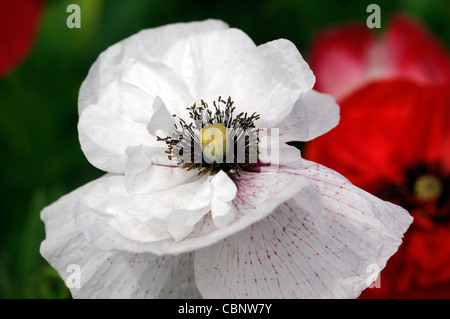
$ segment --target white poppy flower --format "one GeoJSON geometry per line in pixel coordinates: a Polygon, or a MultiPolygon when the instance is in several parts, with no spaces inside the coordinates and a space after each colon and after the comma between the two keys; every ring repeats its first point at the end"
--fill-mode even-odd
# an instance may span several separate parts
{"type": "Polygon", "coordinates": [[[382,269],[401,243],[402,236],[413,220],[405,210],[375,197],[354,186],[342,176],[320,165],[301,159],[300,152],[284,142],[311,140],[336,126],[339,120],[339,108],[330,96],[313,91],[314,75],[294,45],[286,40],[277,40],[258,46],[242,31],[230,28],[222,21],[209,20],[201,22],[169,25],[142,31],[110,47],[98,57],[81,87],[79,98],[79,136],[82,149],[90,163],[108,174],[63,197],[43,210],[41,215],[46,227],[46,238],[41,247],[41,253],[66,281],[73,274],[66,269],[73,264],[79,267],[79,285],[68,285],[75,298],[329,298],[356,297],[368,286],[368,266],[373,264],[382,269]],[[260,152],[258,162],[219,162],[218,157],[227,155],[243,129],[254,130],[260,152]],[[189,163],[176,149],[188,136],[197,141],[203,160],[189,163]],[[279,132],[279,144],[271,141],[267,127],[279,132]]]}

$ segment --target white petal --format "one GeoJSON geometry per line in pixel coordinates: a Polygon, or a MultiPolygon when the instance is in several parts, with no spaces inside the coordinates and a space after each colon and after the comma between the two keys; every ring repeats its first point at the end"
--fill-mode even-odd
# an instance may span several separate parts
{"type": "Polygon", "coordinates": [[[258,50],[262,53],[266,60],[271,63],[271,65],[273,72],[278,72],[281,68],[286,71],[283,73],[276,73],[280,82],[286,85],[294,85],[300,87],[302,92],[305,92],[311,90],[315,82],[315,77],[309,66],[303,58],[297,48],[291,41],[284,39],[278,39],[258,46],[258,50]]]}
{"type": "Polygon", "coordinates": [[[161,98],[158,96],[154,99],[153,106],[153,114],[147,126],[147,129],[150,134],[157,136],[157,130],[161,130],[166,136],[171,136],[171,134],[175,128],[175,124],[173,116],[169,112],[167,108],[161,98]]]}
{"type": "Polygon", "coordinates": [[[337,125],[339,121],[339,107],[332,96],[314,91],[310,91],[300,95],[292,111],[278,126],[280,130],[280,140],[285,142],[294,141],[308,141],[326,133],[337,125]]]}
{"type": "Polygon", "coordinates": [[[77,226],[88,240],[99,247],[103,250],[126,250],[127,245],[134,243],[139,244],[150,241],[157,241],[163,238],[170,238],[170,234],[167,231],[167,222],[163,220],[172,212],[171,206],[162,201],[152,205],[153,210],[148,208],[148,202],[139,201],[140,197],[134,193],[128,193],[125,187],[123,176],[112,176],[104,178],[97,183],[88,188],[80,198],[74,209],[75,219],[77,226]],[[152,219],[152,223],[147,222],[152,219]]]}
{"type": "Polygon", "coordinates": [[[171,214],[168,226],[168,231],[176,243],[187,236],[193,231],[194,227],[193,225],[187,226],[187,220],[189,216],[186,211],[182,210],[176,210],[171,214]]]}
{"type": "Polygon", "coordinates": [[[289,166],[291,167],[295,165],[300,161],[301,161],[301,153],[299,149],[293,146],[288,145],[284,143],[281,143],[281,146],[279,150],[279,156],[280,160],[279,161],[281,165],[289,166]]]}
{"type": "Polygon", "coordinates": [[[186,38],[201,33],[205,33],[229,28],[228,24],[220,20],[212,19],[208,19],[206,20],[197,22],[179,23],[171,24],[155,28],[142,31],[138,34],[143,45],[143,50],[152,56],[158,58],[162,57],[170,46],[181,38],[186,38]]]}
{"type": "Polygon", "coordinates": [[[374,265],[382,269],[389,257],[395,253],[402,241],[402,236],[410,224],[412,219],[406,211],[399,207],[381,200],[352,185],[338,174],[316,164],[305,161],[302,166],[290,173],[306,176],[315,182],[322,195],[323,203],[322,227],[318,227],[316,215],[320,210],[306,210],[292,199],[279,206],[275,212],[262,221],[235,235],[230,237],[215,245],[196,252],[195,261],[195,272],[198,287],[204,298],[356,298],[371,282],[372,269],[369,265],[374,265]]]}
{"type": "Polygon", "coordinates": [[[233,200],[236,196],[237,188],[235,184],[231,178],[223,171],[219,171],[218,173],[211,178],[212,192],[214,196],[218,197],[221,201],[225,202],[229,202],[233,200]]]}
{"type": "MultiPolygon", "coordinates": [[[[144,61],[131,58],[123,62],[127,64],[126,65],[120,80],[137,87],[150,96],[154,97],[159,96],[164,102],[170,113],[181,117],[188,118],[188,113],[186,108],[193,105],[195,101],[185,83],[178,78],[174,71],[164,64],[157,60],[144,61]]],[[[153,105],[153,101],[148,101],[153,105]]]]}
{"type": "Polygon", "coordinates": [[[151,104],[148,103],[149,98],[146,94],[132,86],[124,83],[114,83],[107,87],[104,95],[102,95],[97,105],[92,105],[86,108],[80,116],[78,124],[79,138],[82,149],[90,163],[100,169],[108,172],[123,173],[125,168],[126,156],[125,151],[127,147],[135,145],[157,145],[156,139],[150,135],[146,129],[146,125],[151,114],[151,104]],[[136,113],[140,113],[142,117],[140,119],[136,113]]]}
{"type": "Polygon", "coordinates": [[[274,144],[273,136],[267,135],[266,131],[262,131],[262,135],[259,135],[259,141],[258,145],[259,151],[258,157],[261,162],[265,164],[264,166],[260,166],[259,169],[262,171],[272,172],[278,170],[280,165],[292,166],[301,161],[301,153],[299,149],[293,146],[287,144],[283,142],[279,141],[278,136],[274,144]]]}
{"type": "MultiPolygon", "coordinates": [[[[171,232],[176,228],[171,224],[171,231],[167,228],[174,219],[172,215],[184,211],[186,216],[191,213],[209,206],[209,201],[201,201],[203,185],[205,185],[207,176],[193,182],[179,185],[168,190],[154,191],[146,194],[130,193],[125,189],[124,176],[113,176],[104,179],[88,189],[79,201],[75,209],[75,219],[79,228],[92,243],[104,250],[120,250],[138,252],[149,252],[156,251],[153,246],[165,241],[172,240],[171,232]]],[[[183,226],[190,228],[189,224],[182,224],[178,229],[183,226]]],[[[182,235],[177,235],[178,240],[182,235]]]]}
{"type": "Polygon", "coordinates": [[[128,192],[135,192],[143,194],[149,192],[167,189],[181,184],[191,182],[198,178],[198,173],[194,171],[187,171],[178,166],[176,162],[169,160],[165,152],[168,148],[156,147],[149,147],[140,146],[136,147],[131,147],[127,149],[127,159],[125,173],[125,185],[128,192]]]}
{"type": "MultiPolygon", "coordinates": [[[[214,244],[222,239],[238,232],[252,224],[262,219],[269,214],[281,203],[287,200],[300,190],[308,186],[308,181],[303,178],[298,178],[298,176],[282,174],[265,174],[241,173],[241,177],[234,180],[238,189],[236,197],[232,202],[234,206],[234,219],[225,226],[221,228],[217,228],[210,215],[206,215],[203,220],[197,223],[192,233],[182,241],[176,243],[169,241],[163,241],[151,244],[159,244],[151,248],[154,253],[173,254],[191,251],[214,244]]],[[[230,214],[227,218],[232,218],[230,214]]]]}
{"type": "Polygon", "coordinates": [[[237,188],[235,184],[227,174],[220,170],[210,181],[212,188],[212,192],[213,196],[211,200],[211,212],[212,218],[214,223],[217,228],[222,228],[229,224],[235,217],[236,214],[235,209],[232,203],[230,203],[236,196],[237,192],[237,188]]]}
{"type": "Polygon", "coordinates": [[[144,30],[110,47],[100,55],[89,71],[88,76],[82,84],[80,91],[78,105],[80,114],[88,106],[98,103],[99,97],[110,83],[118,81],[121,77],[127,66],[122,60],[132,58],[142,61],[147,61],[151,59],[159,59],[167,50],[174,43],[180,39],[186,37],[202,32],[209,32],[214,30],[228,28],[227,24],[221,21],[212,19],[199,22],[183,23],[172,24],[156,28],[144,30]]]}
{"type": "MultiPolygon", "coordinates": [[[[400,243],[403,234],[412,222],[412,218],[406,210],[398,206],[382,200],[353,185],[344,177],[338,173],[319,164],[305,160],[302,160],[298,166],[294,169],[286,168],[283,171],[308,178],[315,181],[318,188],[321,191],[325,207],[328,205],[328,209],[340,213],[336,215],[358,226],[367,226],[375,232],[384,232],[385,238],[381,236],[382,240],[390,237],[393,243],[400,243]]],[[[380,245],[386,244],[382,241],[380,245]]]]}
{"type": "Polygon", "coordinates": [[[193,36],[179,41],[172,46],[161,60],[175,71],[179,78],[187,84],[192,95],[197,101],[202,99],[211,104],[220,96],[224,99],[231,97],[235,103],[236,113],[246,112],[250,115],[254,112],[260,114],[261,118],[258,122],[258,127],[271,127],[279,122],[289,113],[298,97],[303,92],[312,88],[314,81],[314,76],[292,43],[285,40],[274,41],[262,46],[257,47],[249,37],[241,31],[236,29],[226,29],[193,36]]]}
{"type": "Polygon", "coordinates": [[[83,235],[75,226],[73,215],[74,205],[86,189],[99,181],[94,181],[61,198],[56,202],[44,209],[41,214],[46,227],[46,239],[42,242],[40,251],[46,260],[57,270],[64,281],[69,287],[74,298],[197,298],[201,297],[196,287],[193,272],[193,254],[160,257],[150,254],[139,254],[105,251],[100,250],[86,240],[83,235]],[[79,270],[80,280],[78,284],[76,271],[79,270]]]}
{"type": "Polygon", "coordinates": [[[236,210],[233,205],[226,202],[220,200],[216,197],[213,197],[211,201],[211,213],[214,224],[218,228],[222,228],[228,225],[235,219],[236,215],[236,210]]]}
{"type": "Polygon", "coordinates": [[[309,66],[303,58],[297,48],[291,41],[284,39],[278,39],[258,46],[258,51],[262,54],[273,77],[275,77],[283,88],[276,92],[272,109],[273,112],[278,112],[279,105],[288,104],[295,102],[300,94],[311,90],[315,83],[315,77],[309,66]]]}
{"type": "MultiPolygon", "coordinates": [[[[304,188],[309,186],[307,179],[291,174],[272,174],[242,173],[240,178],[233,180],[238,190],[234,201],[226,202],[233,196],[216,192],[209,177],[205,176],[192,182],[180,185],[161,191],[154,191],[146,194],[130,193],[125,190],[123,175],[110,177],[87,191],[76,208],[76,220],[79,227],[91,242],[104,250],[121,250],[140,253],[149,252],[160,255],[169,254],[178,254],[191,251],[211,245],[243,229],[267,216],[281,203],[287,200],[304,188]],[[182,219],[175,217],[184,214],[182,219]],[[207,214],[213,209],[214,214],[207,214]],[[179,224],[172,224],[177,220],[179,224]]],[[[225,179],[223,190],[232,188],[225,179]]]]}

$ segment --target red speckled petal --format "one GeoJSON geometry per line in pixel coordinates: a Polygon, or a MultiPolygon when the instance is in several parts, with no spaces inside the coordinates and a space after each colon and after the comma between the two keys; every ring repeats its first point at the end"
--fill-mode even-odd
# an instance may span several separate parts
{"type": "Polygon", "coordinates": [[[293,174],[297,174],[308,177],[315,182],[322,195],[324,208],[319,227],[315,222],[320,211],[308,211],[303,208],[305,201],[298,198],[291,199],[278,207],[274,213],[243,231],[215,245],[196,252],[195,261],[195,274],[198,288],[205,298],[334,298],[357,297],[370,283],[368,266],[375,263],[381,270],[385,265],[387,260],[397,249],[401,242],[402,236],[412,221],[408,213],[399,207],[383,201],[355,187],[338,174],[319,165],[306,161],[296,170],[288,170],[293,174]]]}

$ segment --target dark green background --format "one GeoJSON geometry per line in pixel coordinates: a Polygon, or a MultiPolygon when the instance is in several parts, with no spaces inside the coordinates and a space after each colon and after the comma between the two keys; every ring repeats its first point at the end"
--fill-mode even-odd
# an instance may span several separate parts
{"type": "Polygon", "coordinates": [[[11,73],[0,80],[0,176],[0,298],[69,298],[70,294],[57,274],[39,254],[39,246],[44,237],[44,226],[39,217],[41,209],[66,193],[103,174],[88,163],[80,149],[77,134],[77,96],[80,85],[98,54],[112,44],[142,29],[175,22],[217,18],[245,31],[258,44],[279,38],[286,38],[295,43],[307,60],[312,39],[318,30],[346,21],[359,21],[364,23],[368,15],[366,9],[368,4],[375,3],[381,6],[382,31],[390,16],[398,12],[408,13],[422,22],[448,49],[450,38],[450,5],[448,0],[436,1],[416,0],[356,1],[307,1],[293,0],[259,1],[229,0],[224,1],[176,0],[56,0],[47,2],[34,48],[26,60],[11,73]],[[66,9],[71,2],[81,6],[81,29],[67,29],[66,22],[68,15],[66,9]]]}

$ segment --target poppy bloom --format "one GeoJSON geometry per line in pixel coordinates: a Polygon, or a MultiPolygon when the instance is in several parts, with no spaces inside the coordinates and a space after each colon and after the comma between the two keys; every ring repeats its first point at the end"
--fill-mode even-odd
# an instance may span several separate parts
{"type": "Polygon", "coordinates": [[[43,7],[43,0],[5,0],[0,2],[0,76],[4,75],[12,70],[27,54],[32,46],[43,7]]]}
{"type": "MultiPolygon", "coordinates": [[[[325,91],[333,91],[340,97],[341,119],[339,126],[327,134],[308,143],[305,150],[305,157],[325,165],[340,172],[356,185],[384,199],[399,204],[408,210],[415,218],[413,224],[406,234],[403,244],[381,273],[380,289],[366,289],[361,297],[449,297],[450,288],[445,285],[450,279],[450,132],[448,121],[450,117],[449,72],[449,61],[445,51],[416,25],[402,18],[395,21],[385,37],[397,38],[397,42],[389,42],[398,49],[382,52],[381,57],[392,57],[387,60],[396,62],[380,66],[387,73],[376,80],[361,76],[359,84],[356,76],[352,85],[339,88],[327,86],[318,76],[318,86],[325,91]],[[410,48],[403,51],[399,48],[410,48]]],[[[361,67],[368,56],[367,51],[358,48],[351,52],[356,59],[352,63],[361,67]]],[[[337,30],[333,32],[337,37],[330,41],[337,45],[342,38],[346,52],[352,32],[345,34],[337,30]]],[[[318,53],[315,48],[315,66],[328,65],[329,61],[321,61],[319,57],[332,56],[333,52],[318,53]]],[[[336,82],[344,81],[347,73],[334,74],[336,82]]],[[[327,74],[329,83],[333,83],[332,74],[327,74]]],[[[359,68],[360,75],[367,69],[359,68]]],[[[364,42],[356,39],[355,43],[364,42]]],[[[322,38],[317,41],[323,44],[322,38]]]]}
{"type": "Polygon", "coordinates": [[[369,284],[367,267],[374,264],[382,268],[401,243],[403,234],[411,223],[411,216],[401,207],[381,200],[349,183],[344,177],[320,165],[301,159],[299,150],[284,143],[292,140],[307,141],[327,132],[339,122],[339,108],[331,96],[313,91],[314,75],[294,45],[286,40],[277,40],[258,46],[242,31],[230,28],[222,21],[209,20],[201,22],[176,24],[143,31],[110,47],[98,57],[82,85],[79,98],[79,136],[82,149],[90,162],[108,174],[74,191],[43,210],[41,215],[46,225],[46,238],[41,247],[41,254],[68,280],[67,267],[75,263],[80,269],[80,285],[69,285],[74,297],[159,298],[280,298],[357,297],[369,284]]]}

